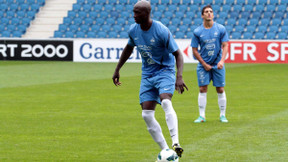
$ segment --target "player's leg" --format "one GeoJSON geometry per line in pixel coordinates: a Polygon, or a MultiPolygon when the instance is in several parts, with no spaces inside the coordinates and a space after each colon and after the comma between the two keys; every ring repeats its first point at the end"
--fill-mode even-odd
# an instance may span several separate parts
{"type": "Polygon", "coordinates": [[[171,99],[175,90],[175,75],[174,71],[166,71],[164,72],[163,72],[157,76],[157,80],[158,84],[157,83],[156,87],[159,91],[159,95],[161,100],[161,105],[165,113],[165,117],[172,141],[172,147],[178,155],[180,157],[182,156],[183,150],[179,143],[178,121],[177,115],[173,107],[171,99]]]}
{"type": "Polygon", "coordinates": [[[169,148],[165,139],[163,135],[161,127],[157,121],[155,117],[155,110],[157,103],[160,103],[160,100],[157,89],[155,89],[150,79],[141,79],[140,92],[139,94],[140,102],[142,109],[142,116],[146,124],[148,130],[150,134],[156,143],[160,146],[161,150],[169,148]]]}
{"type": "Polygon", "coordinates": [[[198,99],[199,117],[193,122],[197,123],[206,122],[205,114],[207,102],[207,96],[208,86],[210,82],[211,78],[211,74],[208,70],[207,72],[203,67],[198,66],[197,69],[197,74],[199,90],[198,99]]]}
{"type": "Polygon", "coordinates": [[[225,83],[225,68],[221,69],[219,69],[213,70],[213,84],[216,88],[216,89],[218,96],[218,103],[220,111],[220,121],[223,122],[228,122],[227,118],[226,117],[226,113],[227,101],[226,94],[224,89],[225,83]]]}

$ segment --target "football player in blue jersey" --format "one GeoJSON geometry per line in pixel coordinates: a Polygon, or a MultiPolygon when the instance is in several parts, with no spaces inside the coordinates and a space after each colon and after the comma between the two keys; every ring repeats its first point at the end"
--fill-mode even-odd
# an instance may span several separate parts
{"type": "Polygon", "coordinates": [[[183,66],[183,57],[172,35],[166,26],[164,26],[161,22],[150,19],[151,6],[148,1],[138,1],[133,8],[135,23],[131,25],[128,32],[129,38],[128,43],[124,49],[115,70],[112,78],[115,85],[117,86],[121,85],[119,71],[123,65],[131,55],[135,45],[138,51],[141,55],[142,61],[142,72],[139,96],[142,109],[142,116],[147,126],[148,130],[155,142],[159,145],[162,150],[169,148],[163,135],[161,128],[154,115],[157,103],[160,103],[165,113],[166,121],[172,140],[172,147],[179,156],[181,157],[183,150],[179,143],[178,126],[178,120],[171,101],[175,88],[181,95],[184,91],[184,88],[188,89],[182,78],[183,66]],[[175,58],[176,60],[177,73],[175,79],[175,58]]]}
{"type": "Polygon", "coordinates": [[[218,94],[218,102],[220,110],[220,121],[223,122],[228,122],[228,121],[225,115],[226,109],[226,95],[224,90],[225,82],[225,68],[224,64],[225,60],[228,50],[228,35],[224,26],[213,21],[214,16],[212,6],[208,5],[202,8],[202,12],[203,24],[195,29],[193,32],[191,45],[194,57],[199,61],[197,68],[197,72],[199,91],[198,99],[199,111],[200,116],[193,122],[197,123],[206,122],[205,113],[206,106],[207,100],[207,96],[208,86],[212,80],[218,94]],[[200,45],[200,49],[198,52],[198,45],[200,45]]]}

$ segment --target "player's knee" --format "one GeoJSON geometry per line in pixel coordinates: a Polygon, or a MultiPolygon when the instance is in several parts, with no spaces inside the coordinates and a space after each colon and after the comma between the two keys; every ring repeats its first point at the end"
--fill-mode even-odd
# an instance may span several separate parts
{"type": "Polygon", "coordinates": [[[147,122],[151,121],[153,119],[154,115],[154,113],[150,112],[153,110],[150,110],[146,111],[148,110],[144,111],[146,110],[142,111],[142,118],[147,122]]]}
{"type": "Polygon", "coordinates": [[[171,100],[167,99],[163,99],[161,102],[161,105],[163,109],[165,112],[170,110],[173,109],[171,100]]]}
{"type": "Polygon", "coordinates": [[[223,93],[224,91],[224,87],[216,87],[217,94],[218,93],[223,93]]]}

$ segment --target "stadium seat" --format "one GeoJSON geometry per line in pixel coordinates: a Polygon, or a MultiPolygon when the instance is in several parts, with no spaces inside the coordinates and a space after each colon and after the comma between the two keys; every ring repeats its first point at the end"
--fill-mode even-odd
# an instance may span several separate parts
{"type": "Polygon", "coordinates": [[[226,26],[225,27],[227,32],[229,33],[233,31],[233,26],[228,25],[226,26]]]}
{"type": "MultiPolygon", "coordinates": [[[[88,17],[84,19],[84,24],[88,25],[92,25],[94,22],[94,20],[92,18],[88,17]]],[[[96,22],[95,21],[95,23],[96,23],[96,22]]]]}
{"type": "Polygon", "coordinates": [[[288,25],[284,25],[280,27],[280,31],[283,32],[288,33],[288,25]]]}
{"type": "Polygon", "coordinates": [[[280,32],[277,34],[277,38],[280,39],[287,39],[287,33],[285,32],[280,32]]]}
{"type": "Polygon", "coordinates": [[[106,38],[106,32],[101,31],[97,33],[97,37],[100,38],[106,38]]]}
{"type": "Polygon", "coordinates": [[[273,5],[276,6],[279,4],[278,1],[279,0],[269,0],[269,5],[273,5]]]}
{"type": "Polygon", "coordinates": [[[253,38],[253,34],[250,32],[244,32],[243,35],[243,39],[252,39],[253,38]]]}
{"type": "Polygon", "coordinates": [[[285,12],[286,10],[286,5],[280,4],[282,5],[278,5],[276,11],[281,12],[285,12]]]}
{"type": "Polygon", "coordinates": [[[128,38],[128,33],[124,31],[123,31],[119,33],[119,38],[128,38]]]}
{"type": "Polygon", "coordinates": [[[98,4],[102,4],[100,5],[106,4],[106,0],[98,0],[98,4]]]}
{"type": "Polygon", "coordinates": [[[109,38],[117,38],[117,32],[112,31],[108,33],[109,38]]]}
{"type": "Polygon", "coordinates": [[[276,39],[276,34],[273,32],[268,32],[266,35],[266,39],[276,39]]]}
{"type": "Polygon", "coordinates": [[[288,4],[288,0],[281,0],[280,4],[283,5],[287,5],[288,4]]]}
{"type": "Polygon", "coordinates": [[[7,11],[6,14],[6,18],[9,18],[10,19],[14,17],[15,13],[14,11],[7,11]]]}
{"type": "Polygon", "coordinates": [[[238,19],[238,25],[244,26],[247,25],[247,19],[243,18],[239,18],[241,19],[238,19]]]}
{"type": "Polygon", "coordinates": [[[220,24],[225,25],[225,19],[219,18],[215,21],[220,24]]]}
{"type": "MultiPolygon", "coordinates": [[[[188,11],[188,9],[187,5],[179,5],[179,11],[184,11],[182,12],[188,11]]],[[[192,4],[190,7],[190,11],[196,12],[195,11],[192,7],[194,6],[192,4]]],[[[198,8],[197,6],[197,10],[198,12],[198,8]]]]}
{"type": "Polygon", "coordinates": [[[235,31],[242,33],[244,30],[244,26],[238,25],[237,25],[234,27],[235,31]]]}
{"type": "Polygon", "coordinates": [[[20,23],[20,19],[16,17],[15,17],[11,19],[11,24],[14,25],[18,25],[20,23]]]}
{"type": "Polygon", "coordinates": [[[241,13],[233,11],[229,13],[229,18],[233,18],[235,20],[239,18],[240,14],[241,13]]]}
{"type": "Polygon", "coordinates": [[[244,5],[243,10],[243,11],[248,12],[252,12],[253,10],[253,6],[248,4],[246,5],[244,5]]]}
{"type": "Polygon", "coordinates": [[[224,19],[228,17],[228,13],[223,11],[221,13],[220,11],[218,15],[219,17],[220,18],[224,19]]]}
{"type": "Polygon", "coordinates": [[[230,6],[234,5],[234,0],[226,0],[225,3],[226,5],[230,5],[230,6]]]}
{"type": "Polygon", "coordinates": [[[184,12],[180,11],[178,11],[175,13],[175,17],[181,18],[184,17],[185,13],[184,15],[184,12]]]}
{"type": "Polygon", "coordinates": [[[30,26],[30,21],[32,21],[28,18],[24,17],[25,18],[21,19],[21,24],[26,26],[26,27],[30,26]]]}
{"type": "Polygon", "coordinates": [[[233,6],[233,10],[234,12],[238,12],[238,13],[242,11],[242,5],[237,5],[239,4],[233,6]]]}
{"type": "Polygon", "coordinates": [[[23,35],[26,31],[26,26],[24,25],[18,25],[17,28],[17,30],[21,32],[23,35]]]}
{"type": "Polygon", "coordinates": [[[236,23],[236,22],[235,18],[229,18],[228,20],[227,18],[226,25],[230,24],[228,25],[235,25],[236,23]]]}
{"type": "MultiPolygon", "coordinates": [[[[172,24],[175,25],[179,25],[181,21],[180,20],[179,18],[173,18],[171,21],[172,24]]],[[[183,21],[185,19],[184,17],[183,21]]],[[[190,21],[191,23],[191,20],[190,21]]]]}
{"type": "Polygon", "coordinates": [[[82,20],[84,19],[80,18],[76,17],[78,18],[76,18],[72,20],[73,24],[78,25],[82,24],[82,20]]]}
{"type": "Polygon", "coordinates": [[[68,32],[65,32],[64,36],[66,37],[64,38],[74,38],[74,33],[70,31],[66,31],[68,32]]]}
{"type": "Polygon", "coordinates": [[[263,6],[267,5],[267,2],[269,1],[265,0],[258,0],[258,5],[263,5],[263,6]]]}
{"type": "Polygon", "coordinates": [[[95,19],[97,18],[98,14],[98,12],[94,11],[92,11],[88,13],[88,17],[95,19]]]}
{"type": "MultiPolygon", "coordinates": [[[[185,16],[186,14],[186,18],[193,18],[195,15],[195,13],[191,11],[187,11],[189,12],[186,12],[185,16]]],[[[179,12],[181,12],[180,10],[179,12]]]]}
{"type": "Polygon", "coordinates": [[[93,10],[98,12],[102,11],[102,8],[103,6],[99,4],[95,4],[93,7],[93,10]]]}
{"type": "Polygon", "coordinates": [[[232,39],[241,39],[241,33],[239,32],[233,32],[231,36],[232,39]]]}
{"type": "Polygon", "coordinates": [[[168,6],[168,11],[175,12],[177,11],[177,6],[173,4],[172,4],[168,6]]]}
{"type": "Polygon", "coordinates": [[[243,18],[247,20],[248,20],[250,16],[250,12],[249,12],[243,11],[245,12],[241,12],[240,16],[241,14],[241,18],[243,18]]]}
{"type": "MultiPolygon", "coordinates": [[[[117,24],[120,25],[125,25],[126,23],[126,19],[124,18],[118,18],[117,20],[117,24]]],[[[131,18],[133,21],[131,24],[134,23],[134,20],[135,19],[131,18]]]]}
{"type": "Polygon", "coordinates": [[[73,32],[74,34],[77,30],[78,32],[78,27],[80,26],[73,24],[68,27],[69,31],[73,32]]]}
{"type": "Polygon", "coordinates": [[[161,4],[163,4],[167,6],[168,6],[168,5],[170,2],[170,0],[161,0],[161,4]]]}
{"type": "Polygon", "coordinates": [[[252,25],[247,25],[246,28],[246,32],[251,32],[252,33],[256,31],[256,26],[252,25]]]}
{"type": "Polygon", "coordinates": [[[236,4],[239,5],[244,6],[246,2],[245,0],[236,0],[236,4]]]}
{"type": "Polygon", "coordinates": [[[78,14],[78,16],[76,17],[83,19],[87,17],[87,12],[83,11],[79,11],[78,14]]]}
{"type": "Polygon", "coordinates": [[[227,12],[231,10],[231,5],[228,5],[226,4],[222,6],[222,10],[221,11],[227,12]]]}
{"type": "Polygon", "coordinates": [[[9,7],[9,11],[14,11],[14,13],[17,9],[18,11],[18,4],[16,3],[12,3],[9,7]]]}
{"type": "Polygon", "coordinates": [[[85,24],[82,24],[80,27],[80,31],[84,32],[88,32],[89,30],[89,25],[85,24]]]}
{"type": "Polygon", "coordinates": [[[182,4],[187,5],[191,5],[191,0],[182,0],[182,4]]]}
{"type": "Polygon", "coordinates": [[[110,16],[114,18],[118,18],[118,17],[121,13],[117,11],[111,11],[110,14],[110,16]]]}
{"type": "Polygon", "coordinates": [[[129,4],[125,6],[126,11],[128,11],[129,13],[129,11],[133,12],[133,10],[134,6],[130,4],[129,4]]]}
{"type": "Polygon", "coordinates": [[[286,11],[279,11],[275,12],[273,17],[278,18],[282,18],[284,16],[285,12],[286,11]]]}
{"type": "Polygon", "coordinates": [[[6,11],[8,10],[8,5],[6,4],[1,4],[0,6],[0,10],[5,12],[6,11]]]}
{"type": "Polygon", "coordinates": [[[89,31],[87,34],[87,38],[96,38],[97,36],[95,32],[93,31],[89,31]]]}
{"type": "Polygon", "coordinates": [[[188,26],[186,25],[180,25],[179,27],[179,31],[186,32],[188,30],[188,26]]]}
{"type": "Polygon", "coordinates": [[[11,36],[11,32],[9,31],[3,31],[2,33],[2,37],[10,37],[11,36]]]}
{"type": "Polygon", "coordinates": [[[157,11],[164,12],[166,11],[166,6],[164,5],[157,5],[157,11]]]}
{"type": "Polygon", "coordinates": [[[111,30],[111,26],[106,24],[105,24],[101,26],[101,31],[105,32],[109,32],[111,30]]]}
{"type": "Polygon", "coordinates": [[[120,4],[116,4],[118,5],[115,5],[115,11],[122,11],[120,12],[124,11],[124,5],[120,4]]]}
{"type": "Polygon", "coordinates": [[[222,5],[224,1],[222,0],[214,0],[214,4],[221,6],[222,5]]]}
{"type": "Polygon", "coordinates": [[[266,8],[267,13],[268,12],[272,12],[275,11],[276,8],[275,5],[267,5],[266,8]]]}
{"type": "Polygon", "coordinates": [[[288,18],[284,19],[283,20],[283,25],[286,25],[287,27],[288,23],[288,18]]]}
{"type": "Polygon", "coordinates": [[[179,39],[183,39],[185,35],[182,31],[177,31],[175,34],[175,38],[179,39]]]}
{"type": "Polygon", "coordinates": [[[277,18],[273,18],[275,19],[272,19],[271,25],[275,25],[280,26],[282,21],[280,20],[282,19],[277,18]]]}
{"type": "Polygon", "coordinates": [[[64,24],[60,24],[58,29],[59,31],[64,33],[64,31],[65,33],[68,28],[68,26],[64,24]]]}
{"type": "MultiPolygon", "coordinates": [[[[212,5],[213,4],[213,0],[204,0],[203,4],[206,5],[212,5]]],[[[213,6],[213,11],[214,9],[214,4],[213,6]]]]}
{"type": "MultiPolygon", "coordinates": [[[[203,21],[202,18],[195,18],[193,22],[194,25],[201,25],[203,21]]],[[[190,21],[191,21],[191,20],[190,19],[190,21]]]]}
{"type": "Polygon", "coordinates": [[[260,32],[256,32],[254,35],[254,38],[257,39],[263,39],[264,38],[264,34],[260,32]]]}
{"type": "Polygon", "coordinates": [[[171,33],[173,33],[177,31],[177,26],[172,24],[168,26],[168,30],[169,29],[171,33]]]}
{"type": "MultiPolygon", "coordinates": [[[[159,1],[160,0],[150,0],[150,3],[153,4],[160,4],[159,1]]],[[[136,1],[137,3],[137,0],[136,1]]]]}
{"type": "Polygon", "coordinates": [[[31,6],[31,10],[37,12],[39,12],[40,6],[39,4],[32,4],[31,6]]]}
{"type": "Polygon", "coordinates": [[[273,12],[271,12],[267,11],[263,13],[263,18],[269,19],[273,16],[273,12]]]}
{"type": "Polygon", "coordinates": [[[222,8],[218,5],[213,5],[213,11],[218,11],[218,13],[221,9],[222,8]]]}
{"type": "Polygon", "coordinates": [[[249,5],[255,5],[257,0],[248,0],[247,3],[249,5]]]}
{"type": "Polygon", "coordinates": [[[253,18],[249,20],[249,25],[253,25],[254,26],[258,25],[258,19],[255,19],[253,18]]]}
{"type": "MultiPolygon", "coordinates": [[[[132,17],[128,19],[128,24],[130,25],[135,23],[134,17],[133,19],[132,17]]],[[[119,19],[118,18],[118,20],[119,20],[119,19]]]]}
{"type": "Polygon", "coordinates": [[[279,28],[278,29],[278,25],[270,25],[268,31],[270,32],[277,33],[279,28]]]}
{"type": "Polygon", "coordinates": [[[93,0],[86,0],[88,5],[89,3],[91,6],[96,4],[94,3],[97,1],[93,0]]]}
{"type": "Polygon", "coordinates": [[[62,38],[63,36],[62,32],[58,31],[54,31],[54,37],[57,38],[62,38]]]}
{"type": "Polygon", "coordinates": [[[161,19],[161,21],[165,26],[169,25],[170,21],[168,18],[165,17],[161,19]]]}
{"type": "Polygon", "coordinates": [[[106,11],[101,11],[99,14],[101,18],[106,19],[109,15],[110,14],[106,11]]]}
{"type": "Polygon", "coordinates": [[[260,24],[263,25],[268,26],[270,23],[270,19],[266,18],[264,18],[260,20],[260,24]]]}
{"type": "Polygon", "coordinates": [[[122,26],[117,24],[115,25],[113,25],[112,28],[113,31],[118,32],[122,31],[122,26]]]}
{"type": "Polygon", "coordinates": [[[179,5],[180,4],[180,0],[172,0],[172,4],[175,5],[179,5]]]}
{"type": "Polygon", "coordinates": [[[85,38],[85,33],[83,31],[80,31],[76,32],[76,38],[85,38]]]}
{"type": "MultiPolygon", "coordinates": [[[[81,10],[81,5],[79,4],[73,4],[73,8],[72,6],[73,11],[76,11],[77,12],[81,10]]],[[[65,35],[66,37],[66,34],[65,35]]]]}
{"type": "Polygon", "coordinates": [[[97,18],[96,19],[96,23],[99,24],[103,24],[105,21],[103,18],[99,17],[97,18]]]}
{"type": "MultiPolygon", "coordinates": [[[[169,19],[173,18],[173,12],[169,11],[165,11],[167,12],[164,12],[164,17],[169,18],[169,19]]],[[[179,17],[178,16],[178,18],[179,18],[179,17]]]]}
{"type": "Polygon", "coordinates": [[[7,30],[12,32],[15,31],[16,27],[15,25],[10,24],[8,25],[7,26],[7,30]]]}
{"type": "Polygon", "coordinates": [[[104,6],[104,11],[109,12],[113,10],[113,6],[111,4],[107,4],[105,5],[104,6]]]}
{"type": "Polygon", "coordinates": [[[162,15],[162,12],[158,11],[157,11],[152,14],[153,18],[157,20],[161,19],[162,15]]]}
{"type": "Polygon", "coordinates": [[[264,10],[264,6],[262,5],[256,5],[255,10],[255,11],[259,12],[263,12],[264,10]]]}
{"type": "Polygon", "coordinates": [[[267,30],[267,26],[265,25],[259,25],[257,28],[257,32],[260,32],[265,33],[267,30]]]}
{"type": "Polygon", "coordinates": [[[83,10],[83,11],[87,12],[91,11],[91,4],[85,4],[82,6],[83,10]]]}
{"type": "Polygon", "coordinates": [[[118,0],[108,0],[108,3],[111,4],[115,5],[116,4],[118,0]]]}
{"type": "MultiPolygon", "coordinates": [[[[36,2],[36,0],[26,0],[27,3],[30,4],[35,4],[36,2]]],[[[25,1],[23,2],[24,4],[25,1]]],[[[18,3],[19,3],[19,2],[18,1],[18,3]]],[[[23,1],[23,0],[22,0],[22,1],[23,1]]]]}
{"type": "Polygon", "coordinates": [[[45,4],[45,0],[36,0],[36,1],[40,6],[44,6],[45,4]]]}
{"type": "Polygon", "coordinates": [[[192,32],[199,26],[193,25],[189,27],[191,32],[192,32]]]}
{"type": "Polygon", "coordinates": [[[252,15],[251,18],[255,19],[259,19],[261,16],[261,12],[255,11],[256,12],[252,12],[251,15],[252,15]]]}

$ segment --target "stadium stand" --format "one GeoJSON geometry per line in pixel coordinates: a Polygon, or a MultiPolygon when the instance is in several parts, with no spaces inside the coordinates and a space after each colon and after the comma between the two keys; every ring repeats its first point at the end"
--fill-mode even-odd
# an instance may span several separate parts
{"type": "MultiPolygon", "coordinates": [[[[215,16],[215,22],[225,25],[227,31],[231,39],[287,39],[288,27],[288,12],[287,8],[288,4],[288,0],[196,0],[150,0],[152,7],[151,17],[156,20],[159,20],[169,28],[175,38],[190,39],[194,29],[202,23],[201,14],[201,10],[206,4],[211,4],[214,10],[215,16]]],[[[67,16],[63,17],[62,22],[58,25],[58,29],[53,33],[55,38],[128,38],[127,30],[134,21],[133,14],[133,5],[139,0],[77,0],[73,5],[72,9],[67,12],[67,16]]],[[[44,0],[0,0],[0,37],[22,37],[30,26],[31,22],[35,19],[35,15],[40,12],[42,7],[46,4],[44,0]]]]}

